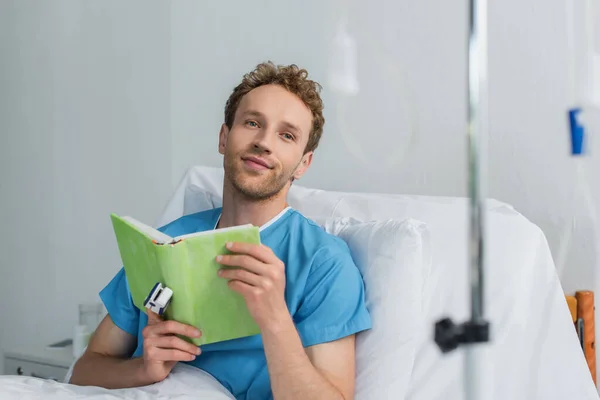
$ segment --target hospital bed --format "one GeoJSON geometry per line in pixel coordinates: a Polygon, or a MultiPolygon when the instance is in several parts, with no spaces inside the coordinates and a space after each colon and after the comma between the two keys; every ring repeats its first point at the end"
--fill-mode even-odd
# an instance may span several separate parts
{"type": "MultiPolygon", "coordinates": [[[[290,190],[289,201],[290,205],[348,243],[353,256],[365,279],[368,305],[373,317],[373,329],[357,336],[356,400],[385,399],[426,400],[464,398],[464,353],[460,349],[447,354],[442,353],[433,341],[434,325],[440,318],[467,319],[469,310],[467,268],[467,200],[462,198],[338,192],[306,188],[296,182],[290,190]]],[[[487,350],[489,399],[505,400],[562,399],[594,400],[599,398],[578,340],[545,236],[540,229],[509,205],[490,199],[486,205],[488,262],[485,274],[485,312],[491,324],[491,342],[487,350]]],[[[197,398],[218,400],[231,398],[211,376],[182,364],[163,382],[143,388],[111,391],[98,388],[85,388],[28,377],[0,377],[0,398],[32,398],[44,392],[44,398],[71,398],[91,394],[100,399],[197,398]]],[[[181,216],[221,205],[223,174],[222,168],[197,166],[187,171],[155,225],[162,225],[181,216]]]]}

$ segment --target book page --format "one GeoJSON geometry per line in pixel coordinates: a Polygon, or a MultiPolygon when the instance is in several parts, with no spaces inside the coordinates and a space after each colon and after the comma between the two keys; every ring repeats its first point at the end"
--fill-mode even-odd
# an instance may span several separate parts
{"type": "Polygon", "coordinates": [[[177,241],[193,237],[209,235],[212,235],[216,233],[221,233],[230,231],[241,230],[245,230],[254,226],[251,224],[246,224],[244,225],[236,226],[205,231],[192,233],[178,236],[174,238],[174,241],[177,241]]]}
{"type": "Polygon", "coordinates": [[[121,218],[131,224],[135,226],[143,233],[152,239],[161,244],[171,243],[173,240],[173,238],[135,219],[128,216],[126,216],[121,218]]]}

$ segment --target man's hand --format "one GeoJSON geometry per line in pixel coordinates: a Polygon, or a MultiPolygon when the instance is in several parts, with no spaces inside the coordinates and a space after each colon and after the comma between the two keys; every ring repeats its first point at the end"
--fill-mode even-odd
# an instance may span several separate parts
{"type": "Polygon", "coordinates": [[[157,314],[148,309],[148,324],[142,331],[144,341],[143,356],[144,363],[143,368],[143,373],[147,379],[153,382],[161,381],[167,377],[178,361],[193,361],[200,353],[200,348],[176,336],[177,334],[189,337],[198,337],[202,334],[195,327],[187,325],[174,321],[165,321],[157,314]]]}
{"type": "Polygon", "coordinates": [[[226,246],[233,254],[217,257],[217,262],[225,266],[218,275],[228,280],[229,287],[243,296],[251,314],[260,327],[274,399],[306,399],[351,400],[354,389],[354,336],[305,349],[297,331],[285,301],[285,265],[267,246],[242,243],[233,243],[226,246]]]}
{"type": "Polygon", "coordinates": [[[285,286],[285,265],[273,252],[268,246],[234,242],[226,246],[234,254],[218,256],[217,260],[220,264],[235,268],[224,268],[219,271],[219,276],[229,280],[228,284],[231,289],[241,294],[244,298],[251,314],[259,326],[263,330],[271,327],[279,321],[289,319],[289,312],[284,298],[285,286]]]}

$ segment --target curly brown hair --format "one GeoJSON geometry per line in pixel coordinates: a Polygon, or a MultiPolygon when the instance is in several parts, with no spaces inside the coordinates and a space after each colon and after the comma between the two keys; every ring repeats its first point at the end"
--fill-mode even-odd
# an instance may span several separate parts
{"type": "Polygon", "coordinates": [[[286,66],[276,65],[273,62],[269,61],[260,64],[252,71],[244,75],[241,83],[235,87],[226,103],[224,115],[226,125],[230,130],[233,124],[236,112],[240,102],[244,95],[254,89],[264,85],[273,84],[279,85],[300,98],[311,111],[313,116],[312,127],[305,150],[305,154],[317,148],[322,134],[325,121],[323,115],[323,110],[324,106],[319,93],[322,88],[320,84],[312,80],[308,79],[308,72],[294,64],[286,66]]]}

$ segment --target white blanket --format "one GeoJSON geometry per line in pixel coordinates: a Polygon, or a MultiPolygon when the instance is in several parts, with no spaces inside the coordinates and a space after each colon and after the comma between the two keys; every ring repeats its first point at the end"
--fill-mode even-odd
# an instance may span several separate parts
{"type": "Polygon", "coordinates": [[[196,368],[179,363],[173,370],[167,379],[155,384],[143,387],[127,389],[115,389],[111,390],[92,386],[79,386],[25,376],[0,376],[0,399],[5,400],[31,400],[35,399],[54,400],[82,399],[107,400],[151,400],[169,399],[180,400],[194,399],[211,400],[234,400],[233,396],[216,380],[210,375],[196,368]]]}

